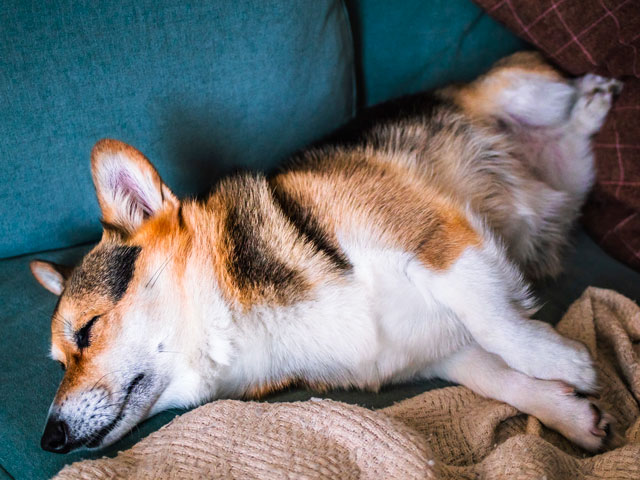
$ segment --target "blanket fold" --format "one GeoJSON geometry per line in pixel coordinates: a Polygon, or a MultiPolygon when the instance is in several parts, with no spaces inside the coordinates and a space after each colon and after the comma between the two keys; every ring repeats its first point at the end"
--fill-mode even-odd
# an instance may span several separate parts
{"type": "Polygon", "coordinates": [[[562,334],[584,342],[593,354],[602,384],[601,403],[617,420],[617,430],[625,445],[597,455],[589,455],[555,432],[547,429],[534,418],[523,415],[511,406],[478,396],[464,387],[449,387],[428,392],[376,411],[328,400],[315,400],[293,403],[264,403],[227,400],[212,402],[183,415],[116,457],[78,462],[64,468],[56,479],[95,479],[118,478],[149,479],[233,478],[382,479],[640,479],[640,308],[630,300],[610,290],[589,288],[571,307],[557,327],[562,334]]]}

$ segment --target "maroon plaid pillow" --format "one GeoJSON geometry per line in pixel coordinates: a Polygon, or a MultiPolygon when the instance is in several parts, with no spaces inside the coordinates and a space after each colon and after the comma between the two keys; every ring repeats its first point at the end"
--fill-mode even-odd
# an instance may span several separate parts
{"type": "Polygon", "coordinates": [[[594,141],[598,172],[596,185],[584,210],[583,221],[591,235],[612,255],[640,271],[640,1],[630,0],[474,0],[493,17],[507,26],[515,33],[541,50],[552,62],[572,75],[580,75],[590,72],[605,76],[618,78],[624,82],[623,92],[614,105],[605,125],[594,141]]]}

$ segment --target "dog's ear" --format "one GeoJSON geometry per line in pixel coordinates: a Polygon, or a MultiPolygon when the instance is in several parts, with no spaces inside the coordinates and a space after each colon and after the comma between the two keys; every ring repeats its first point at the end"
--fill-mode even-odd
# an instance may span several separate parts
{"type": "Polygon", "coordinates": [[[34,276],[43,287],[58,296],[62,293],[66,279],[71,275],[73,268],[51,262],[40,260],[34,260],[30,262],[30,268],[34,276]]]}
{"type": "Polygon", "coordinates": [[[162,180],[153,166],[144,155],[134,148],[120,141],[109,139],[103,139],[96,143],[91,154],[92,177],[105,224],[127,234],[133,233],[147,219],[167,208],[179,207],[179,201],[162,180]]]}

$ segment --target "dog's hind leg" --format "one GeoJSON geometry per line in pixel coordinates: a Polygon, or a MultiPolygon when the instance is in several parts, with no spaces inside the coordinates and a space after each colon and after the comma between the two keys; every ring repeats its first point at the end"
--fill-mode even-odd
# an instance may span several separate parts
{"type": "Polygon", "coordinates": [[[591,74],[588,74],[575,80],[575,84],[578,91],[578,96],[571,113],[570,122],[575,133],[580,133],[584,135],[592,135],[600,130],[607,114],[611,107],[614,96],[621,92],[623,85],[620,81],[591,74]]]}
{"type": "Polygon", "coordinates": [[[535,416],[546,426],[559,432],[580,446],[590,451],[596,451],[602,448],[608,440],[613,438],[612,417],[600,409],[594,400],[577,394],[573,387],[560,381],[538,380],[512,369],[498,356],[487,352],[477,345],[471,344],[429,369],[428,374],[464,385],[480,395],[508,403],[522,412],[535,416]]]}
{"type": "Polygon", "coordinates": [[[590,74],[574,80],[564,77],[545,62],[539,54],[525,52],[512,55],[497,63],[489,72],[470,84],[450,91],[450,96],[472,120],[504,136],[510,147],[510,156],[523,168],[512,168],[509,172],[518,180],[517,187],[506,185],[513,193],[514,207],[508,222],[504,222],[498,231],[508,246],[510,255],[533,279],[560,273],[562,253],[572,227],[595,177],[594,157],[591,142],[592,136],[600,129],[611,106],[613,96],[621,90],[620,82],[590,74]]]}
{"type": "Polygon", "coordinates": [[[521,52],[501,60],[486,74],[454,94],[454,98],[469,115],[484,121],[500,121],[519,149],[519,156],[541,180],[557,190],[567,192],[581,202],[591,186],[594,178],[593,156],[591,149],[591,137],[600,129],[611,106],[613,97],[621,91],[622,83],[616,80],[589,74],[573,80],[565,77],[548,65],[539,54],[531,52],[521,52]]]}
{"type": "MultiPolygon", "coordinates": [[[[591,142],[593,135],[599,131],[611,107],[614,96],[620,92],[622,85],[619,81],[589,74],[572,81],[558,84],[571,88],[575,91],[565,120],[548,125],[543,128],[533,128],[525,123],[513,127],[511,132],[520,150],[520,156],[537,176],[554,189],[568,193],[577,212],[593,183],[595,174],[594,159],[591,142]]],[[[548,105],[553,101],[542,94],[535,100],[541,105],[548,105]]],[[[549,89],[559,88],[550,84],[549,89]]]]}
{"type": "Polygon", "coordinates": [[[454,100],[462,107],[465,112],[473,117],[481,119],[495,118],[512,125],[526,125],[530,127],[548,127],[562,124],[568,119],[577,94],[577,88],[544,61],[539,54],[532,52],[519,52],[496,63],[490,71],[476,80],[453,93],[454,100]]]}
{"type": "Polygon", "coordinates": [[[568,119],[562,126],[542,132],[541,148],[534,162],[544,181],[556,189],[570,193],[578,209],[580,207],[593,183],[595,175],[594,157],[591,144],[593,135],[600,130],[611,107],[614,97],[622,90],[622,83],[617,80],[589,74],[575,80],[573,84],[576,89],[576,98],[568,119]]]}

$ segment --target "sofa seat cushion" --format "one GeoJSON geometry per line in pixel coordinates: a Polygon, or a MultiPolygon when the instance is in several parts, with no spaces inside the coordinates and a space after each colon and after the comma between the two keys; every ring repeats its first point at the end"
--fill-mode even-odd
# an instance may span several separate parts
{"type": "MultiPolygon", "coordinates": [[[[181,411],[175,410],[161,413],[135,428],[132,433],[108,449],[98,452],[78,452],[63,456],[40,450],[39,442],[48,409],[62,375],[59,366],[48,358],[50,330],[50,317],[57,298],[42,288],[31,275],[27,262],[37,257],[68,264],[76,262],[91,246],[82,246],[0,261],[0,304],[3,308],[0,318],[0,337],[4,346],[0,351],[0,470],[5,469],[13,478],[48,479],[67,463],[83,458],[95,458],[106,454],[111,455],[129,446],[170,420],[181,411]]],[[[565,274],[556,281],[539,286],[539,294],[544,306],[537,317],[552,323],[557,322],[568,307],[590,285],[614,289],[634,300],[640,299],[640,275],[609,257],[583,232],[579,232],[575,246],[568,260],[565,274]]],[[[383,407],[435,387],[446,385],[443,381],[433,380],[386,387],[378,394],[355,391],[339,391],[320,395],[325,397],[373,408],[383,407]]],[[[272,395],[267,401],[294,401],[308,399],[319,394],[303,390],[289,390],[272,395]]]]}
{"type": "Polygon", "coordinates": [[[348,18],[341,0],[318,0],[301,5],[298,1],[217,0],[213,2],[154,0],[97,3],[88,1],[27,2],[20,0],[5,0],[0,11],[0,221],[0,258],[83,243],[99,238],[98,210],[89,173],[89,154],[94,142],[103,137],[115,137],[135,146],[154,162],[165,181],[181,195],[202,193],[222,174],[237,168],[268,170],[285,156],[334,129],[352,116],[354,103],[353,52],[348,18]]]}

